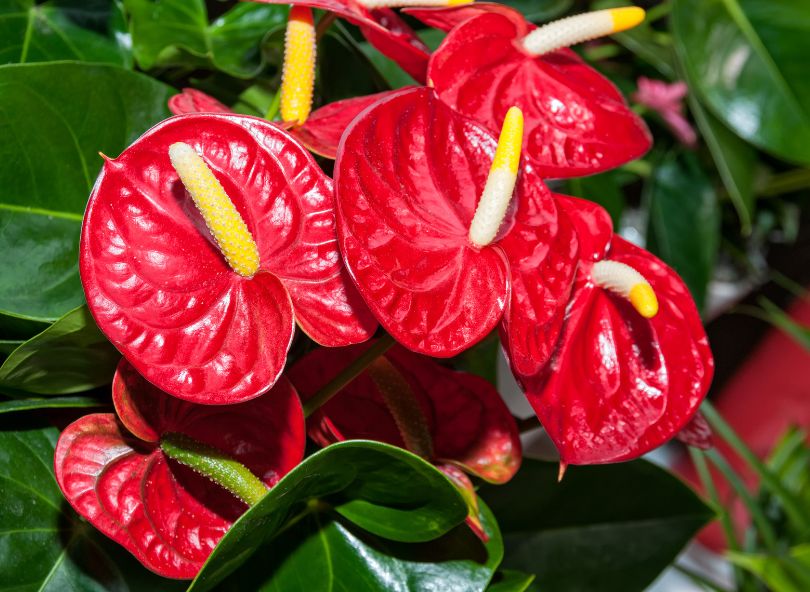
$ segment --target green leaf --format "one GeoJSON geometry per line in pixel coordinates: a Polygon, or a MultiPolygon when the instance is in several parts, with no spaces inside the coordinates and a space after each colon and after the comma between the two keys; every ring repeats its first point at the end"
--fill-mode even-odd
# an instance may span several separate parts
{"type": "Polygon", "coordinates": [[[355,41],[342,23],[337,20],[319,42],[318,85],[319,95],[323,104],[353,97],[376,93],[388,89],[386,81],[363,51],[360,44],[355,41]]]}
{"type": "Polygon", "coordinates": [[[221,589],[225,591],[304,592],[324,589],[347,592],[375,592],[395,590],[401,592],[421,592],[427,590],[451,590],[455,592],[481,592],[485,589],[503,555],[502,541],[491,511],[482,504],[482,522],[490,537],[489,542],[484,546],[464,523],[442,537],[427,543],[409,544],[386,541],[365,532],[328,512],[308,513],[291,528],[256,553],[251,561],[225,582],[221,589]]]}
{"type": "Polygon", "coordinates": [[[334,444],[312,455],[277,483],[264,498],[241,517],[220,541],[190,587],[190,591],[210,590],[277,534],[293,511],[320,505],[309,501],[317,499],[329,505],[337,514],[374,535],[403,542],[421,542],[437,538],[461,522],[467,515],[466,504],[452,483],[440,472],[424,460],[400,448],[376,442],[354,440],[334,444]]]}
{"type": "Polygon", "coordinates": [[[498,518],[505,537],[506,553],[504,567],[529,571],[538,575],[534,586],[544,592],[631,592],[644,590],[673,560],[695,533],[712,518],[712,512],[683,483],[662,469],[644,461],[602,466],[570,467],[561,483],[557,483],[557,464],[525,459],[521,469],[513,480],[502,486],[483,486],[479,492],[498,518]]]}
{"type": "Polygon", "coordinates": [[[606,209],[611,216],[614,226],[618,229],[625,204],[625,198],[619,182],[621,175],[621,171],[612,171],[587,177],[567,179],[566,184],[567,190],[571,195],[593,201],[606,209]]]}
{"type": "Polygon", "coordinates": [[[800,325],[793,319],[772,302],[763,298],[757,301],[764,311],[764,316],[766,320],[789,336],[806,350],[810,351],[810,328],[800,325]]]}
{"type": "Polygon", "coordinates": [[[201,0],[123,0],[129,16],[135,58],[142,69],[149,70],[156,67],[177,66],[197,67],[210,66],[236,77],[249,78],[256,76],[264,66],[260,42],[272,29],[284,26],[289,10],[287,6],[252,3],[238,4],[209,25],[205,2],[201,0]]]}
{"type": "Polygon", "coordinates": [[[554,19],[562,15],[570,9],[574,5],[574,0],[501,0],[501,3],[512,7],[522,12],[527,20],[535,22],[542,22],[554,19]]]}
{"type": "Polygon", "coordinates": [[[535,579],[535,575],[522,572],[516,570],[505,569],[497,571],[490,584],[487,588],[487,592],[523,592],[528,589],[535,579]]]}
{"type": "Polygon", "coordinates": [[[86,391],[96,387],[111,383],[116,366],[121,357],[117,350],[110,344],[96,326],[86,306],[82,306],[68,313],[43,332],[24,343],[11,354],[0,367],[0,388],[9,388],[32,393],[48,395],[68,394],[86,391]]]}
{"type": "Polygon", "coordinates": [[[689,288],[700,310],[704,305],[708,284],[711,279],[719,246],[720,230],[720,213],[717,197],[709,180],[701,169],[694,154],[673,152],[668,155],[659,166],[655,167],[645,191],[650,214],[650,232],[648,248],[658,255],[679,273],[689,288]]]}
{"type": "Polygon", "coordinates": [[[112,2],[101,0],[53,0],[35,5],[34,0],[0,0],[0,64],[41,62],[63,60],[109,63],[131,67],[132,60],[125,43],[119,43],[116,27],[122,16],[118,7],[112,2]]]}
{"type": "Polygon", "coordinates": [[[758,577],[774,592],[807,592],[810,588],[810,544],[805,544],[790,549],[789,554],[783,557],[771,555],[751,554],[730,552],[726,555],[732,563],[749,571],[758,577]]]}
{"type": "Polygon", "coordinates": [[[103,402],[93,397],[77,396],[72,397],[59,397],[37,398],[22,399],[5,401],[0,401],[0,414],[11,413],[31,410],[64,408],[70,409],[83,408],[92,408],[105,406],[103,402]]]}
{"type": "Polygon", "coordinates": [[[24,342],[20,340],[10,340],[4,339],[0,341],[0,355],[7,355],[9,354],[24,342]]]}
{"type": "Polygon", "coordinates": [[[810,81],[806,69],[806,47],[810,29],[810,0],[773,0],[764,3],[759,0],[673,0],[672,24],[676,50],[684,67],[690,88],[697,91],[715,115],[738,135],[759,147],[787,160],[810,164],[810,81]]]}
{"type": "MultiPolygon", "coordinates": [[[[39,427],[8,429],[12,421],[3,421],[0,425],[0,512],[0,541],[3,551],[0,555],[0,590],[19,592],[61,592],[68,590],[87,592],[102,592],[112,590],[152,590],[171,591],[181,589],[177,584],[151,574],[122,549],[97,533],[91,526],[79,519],[64,500],[54,478],[52,470],[54,447],[58,433],[56,429],[39,427]]],[[[19,417],[9,418],[19,427],[19,417]]]]}
{"type": "Polygon", "coordinates": [[[758,158],[756,150],[737,136],[718,119],[702,106],[700,102],[695,96],[690,94],[689,99],[690,109],[709,148],[721,178],[740,219],[741,231],[746,235],[750,234],[755,207],[754,186],[754,179],[758,158]]]}
{"type": "Polygon", "coordinates": [[[498,361],[500,353],[500,341],[496,330],[478,344],[460,354],[452,359],[452,366],[456,369],[478,375],[494,385],[497,384],[497,373],[498,361]]]}
{"type": "Polygon", "coordinates": [[[39,321],[51,322],[82,303],[84,299],[78,273],[78,241],[83,213],[95,178],[101,166],[99,151],[115,156],[147,129],[169,115],[166,103],[174,90],[145,76],[113,66],[70,63],[50,64],[12,65],[0,67],[0,136],[5,139],[0,144],[0,275],[0,328],[12,320],[3,316],[39,321]]]}

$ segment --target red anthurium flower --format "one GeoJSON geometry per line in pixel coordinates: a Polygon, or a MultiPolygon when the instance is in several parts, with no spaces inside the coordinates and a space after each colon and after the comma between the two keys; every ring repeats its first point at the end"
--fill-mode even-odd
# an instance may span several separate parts
{"type": "MultiPolygon", "coordinates": [[[[327,158],[334,159],[341,136],[348,125],[359,113],[372,104],[397,91],[385,91],[379,93],[337,101],[325,105],[310,114],[303,125],[277,122],[310,151],[327,158]]],[[[173,96],[169,101],[169,109],[176,115],[191,113],[218,112],[233,113],[230,109],[212,97],[200,91],[187,88],[180,94],[173,96]]]]}
{"type": "MultiPolygon", "coordinates": [[[[321,446],[348,439],[369,439],[385,442],[408,449],[434,463],[466,493],[472,508],[475,497],[467,473],[493,483],[505,483],[517,472],[521,459],[521,447],[517,425],[497,391],[485,380],[475,375],[451,370],[426,357],[415,354],[399,346],[394,346],[312,415],[307,422],[309,436],[321,446]]],[[[368,343],[338,350],[316,350],[304,357],[287,374],[305,400],[312,396],[368,348],[368,343]]],[[[471,525],[481,531],[474,512],[471,525]]]]}
{"type": "MultiPolygon", "coordinates": [[[[409,26],[390,8],[406,6],[445,6],[468,2],[472,0],[293,0],[293,6],[314,8],[332,12],[358,26],[368,41],[383,54],[394,61],[418,82],[424,83],[428,60],[430,55],[429,49],[409,26]]],[[[256,0],[260,2],[278,4],[291,4],[284,0],[256,0]]]]}
{"type": "Polygon", "coordinates": [[[150,381],[170,394],[195,402],[217,404],[240,402],[258,396],[272,386],[283,368],[296,323],[317,342],[331,347],[365,341],[377,326],[346,276],[337,248],[334,225],[332,184],[303,147],[278,127],[257,118],[223,114],[195,114],[170,118],[151,129],[113,161],[108,159],[90,197],[84,221],[80,249],[80,270],[88,304],[99,327],[122,353],[150,381]]]}
{"type": "Polygon", "coordinates": [[[581,261],[563,333],[547,368],[530,377],[515,371],[541,422],[557,446],[564,464],[591,464],[633,459],[671,439],[693,418],[710,385],[713,372],[713,357],[696,307],[683,281],[658,258],[613,234],[609,216],[600,206],[584,201],[558,195],[559,203],[567,210],[579,236],[581,261]]]}
{"type": "Polygon", "coordinates": [[[185,579],[194,577],[214,547],[233,522],[247,509],[247,505],[230,492],[187,467],[169,459],[161,448],[161,440],[168,434],[181,434],[225,454],[245,467],[269,488],[302,460],[305,446],[305,427],[303,413],[297,394],[286,379],[281,379],[271,391],[249,402],[226,406],[203,406],[182,401],[158,390],[137,374],[125,360],[121,362],[113,383],[113,400],[118,414],[90,414],[76,421],[63,431],[57,444],[54,463],[57,482],[71,506],[103,533],[125,547],[148,568],[165,577],[185,579]]]}
{"type": "Polygon", "coordinates": [[[443,100],[454,108],[482,123],[492,131],[497,130],[507,110],[513,105],[522,108],[526,121],[524,152],[543,178],[588,175],[615,167],[640,156],[651,147],[651,137],[642,119],[632,113],[615,87],[566,47],[572,44],[628,28],[643,20],[643,10],[635,8],[605,10],[566,19],[535,29],[514,11],[500,7],[494,12],[485,4],[442,11],[410,11],[416,16],[443,27],[460,21],[430,58],[428,80],[443,100]],[[490,12],[468,18],[477,11],[490,12]]]}
{"type": "Polygon", "coordinates": [[[512,351],[513,360],[527,371],[536,371],[548,358],[559,331],[574,276],[577,242],[572,226],[531,166],[518,168],[522,127],[519,109],[507,116],[499,143],[484,127],[448,107],[428,88],[418,88],[398,92],[369,108],[346,129],[336,160],[337,217],[341,250],[357,287],[388,332],[409,349],[436,357],[451,357],[482,339],[501,321],[509,330],[505,346],[512,351]]]}

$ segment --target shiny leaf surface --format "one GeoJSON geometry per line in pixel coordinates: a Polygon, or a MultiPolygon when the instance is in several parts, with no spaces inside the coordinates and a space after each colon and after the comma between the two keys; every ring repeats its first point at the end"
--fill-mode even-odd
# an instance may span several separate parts
{"type": "Polygon", "coordinates": [[[84,396],[69,396],[61,397],[56,396],[44,398],[32,398],[0,401],[0,414],[13,413],[24,411],[44,409],[71,409],[103,407],[106,403],[97,398],[84,396]]]}
{"type": "Polygon", "coordinates": [[[692,88],[697,90],[716,116],[737,134],[761,148],[789,161],[810,164],[810,86],[803,63],[810,26],[807,15],[810,10],[810,0],[775,0],[766,4],[753,0],[676,0],[673,5],[672,28],[676,48],[692,88]]]}
{"type": "MultiPolygon", "coordinates": [[[[324,502],[343,518],[374,535],[404,542],[422,542],[442,536],[462,521],[467,513],[465,502],[450,481],[428,463],[401,449],[382,443],[363,441],[347,441],[330,446],[309,457],[276,485],[265,498],[243,515],[222,539],[189,589],[196,592],[209,590],[234,571],[262,546],[275,536],[295,511],[305,511],[309,500],[316,498],[324,502]]],[[[260,556],[258,561],[266,565],[267,559],[260,556]]]]}
{"type": "Polygon", "coordinates": [[[505,537],[505,567],[530,571],[538,576],[531,588],[548,592],[641,592],[670,564],[695,533],[712,518],[712,513],[685,485],[662,469],[643,461],[605,467],[570,467],[561,483],[557,483],[558,464],[526,459],[521,470],[512,482],[503,486],[483,486],[479,493],[498,517],[505,537]]]}
{"type": "Polygon", "coordinates": [[[4,101],[0,113],[0,129],[7,141],[0,143],[0,184],[4,189],[0,202],[0,323],[8,327],[8,315],[51,322],[84,302],[77,264],[80,223],[93,182],[102,162],[97,152],[116,154],[151,125],[167,116],[166,102],[171,93],[169,87],[139,74],[110,66],[61,63],[56,64],[15,65],[0,67],[0,87],[4,101]]]}
{"type": "Polygon", "coordinates": [[[0,368],[0,388],[6,387],[32,393],[50,395],[77,393],[110,383],[120,355],[98,329],[85,306],[81,306],[62,317],[40,334],[27,341],[9,355],[0,368]]]}

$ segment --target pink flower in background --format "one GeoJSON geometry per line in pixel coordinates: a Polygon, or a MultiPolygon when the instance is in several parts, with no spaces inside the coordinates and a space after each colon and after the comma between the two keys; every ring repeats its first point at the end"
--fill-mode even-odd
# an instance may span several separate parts
{"type": "Polygon", "coordinates": [[[693,148],[697,143],[697,135],[694,129],[684,115],[683,99],[688,94],[688,88],[686,82],[680,81],[672,83],[640,77],[638,81],[638,91],[632,95],[634,101],[658,113],[667,126],[679,141],[688,147],[693,148]]]}

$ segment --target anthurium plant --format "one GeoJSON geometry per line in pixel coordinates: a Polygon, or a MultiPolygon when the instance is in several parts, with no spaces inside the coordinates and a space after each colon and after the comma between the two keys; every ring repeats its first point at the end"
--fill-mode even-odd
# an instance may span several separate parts
{"type": "MultiPolygon", "coordinates": [[[[714,158],[740,237],[764,223],[755,208],[752,164],[759,149],[771,154],[771,191],[792,191],[810,177],[779,169],[779,158],[810,165],[806,145],[771,132],[776,106],[758,113],[762,125],[744,124],[721,108],[729,90],[708,76],[724,67],[691,20],[713,19],[728,32],[751,9],[739,43],[763,26],[773,39],[777,25],[746,5],[724,20],[725,1],[626,2],[415,0],[208,1],[198,0],[0,0],[0,361],[0,590],[135,590],[569,591],[641,592],[664,571],[719,508],[643,456],[665,445],[675,452],[688,445],[703,477],[715,437],[743,446],[710,405],[700,410],[712,384],[716,362],[704,326],[709,281],[719,249],[721,201],[705,164],[714,158]],[[529,417],[516,415],[521,401],[534,410],[529,417]],[[626,221],[650,219],[643,233],[626,221]]],[[[805,512],[768,471],[768,492],[803,529],[805,512]]],[[[732,546],[732,559],[751,587],[763,557],[732,546]]],[[[790,56],[778,55],[768,61],[792,85],[790,56]]],[[[736,67],[740,85],[762,80],[748,61],[736,67]]],[[[788,565],[802,567],[806,551],[796,543],[788,565]]]]}

